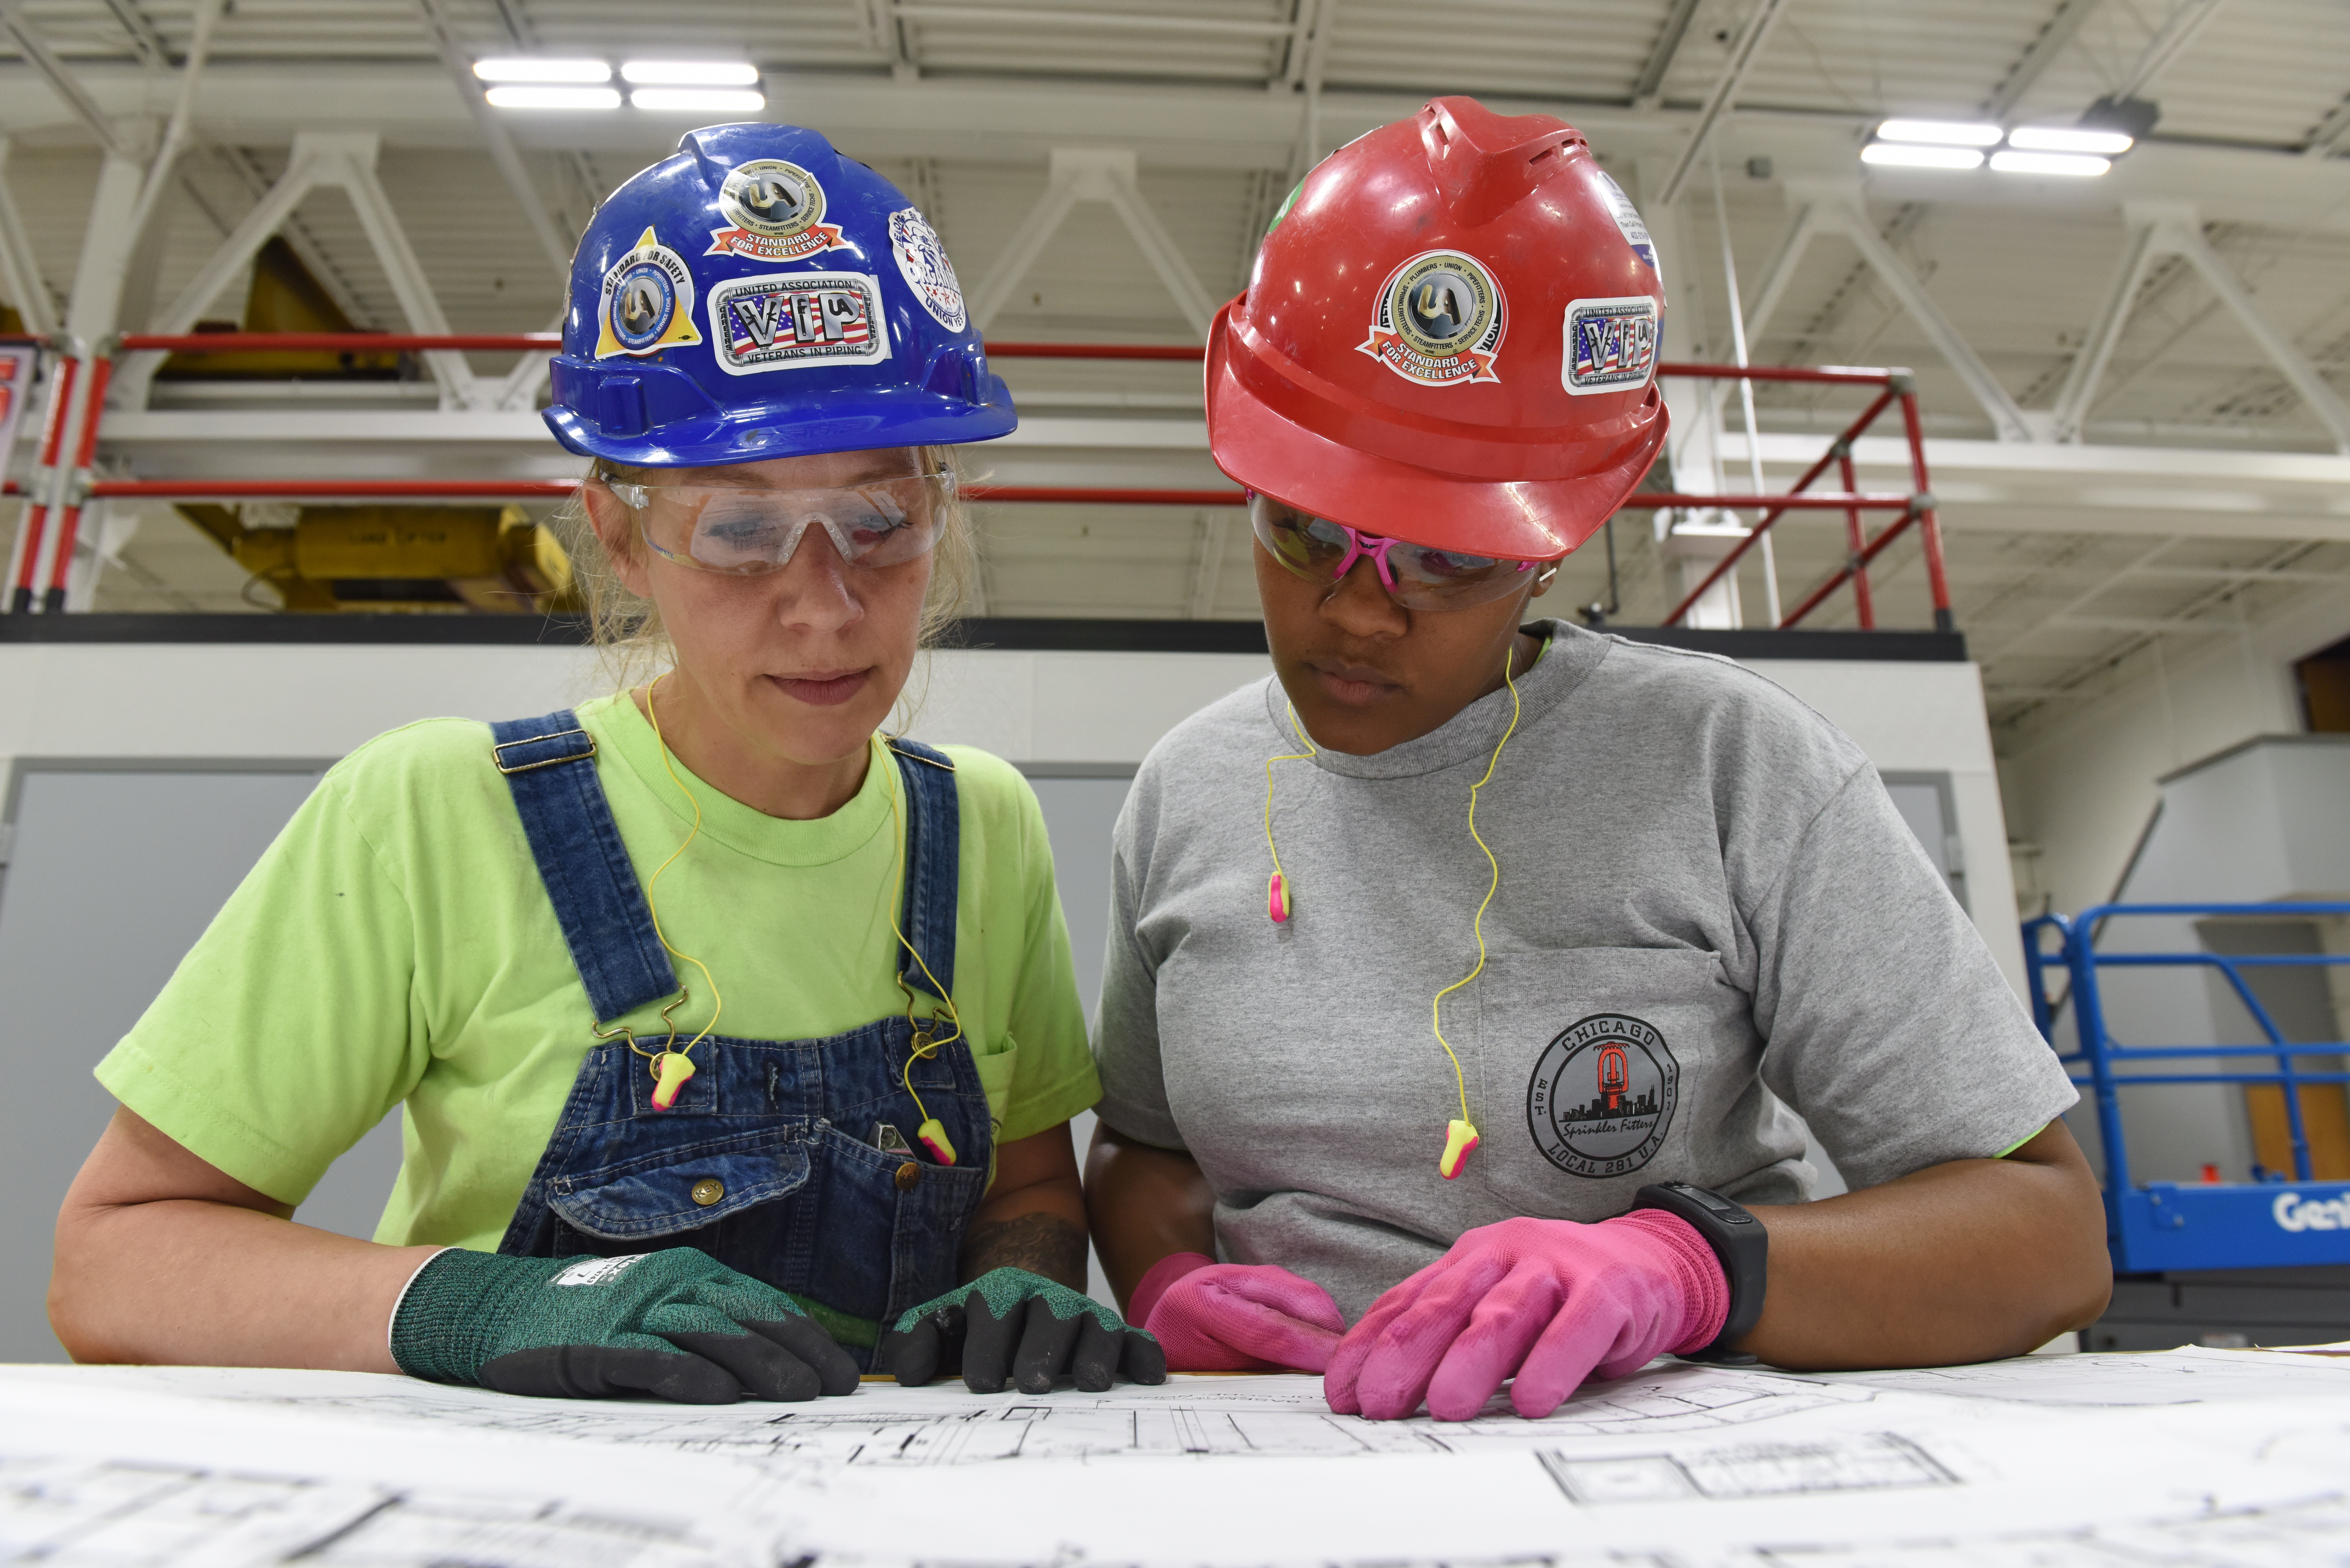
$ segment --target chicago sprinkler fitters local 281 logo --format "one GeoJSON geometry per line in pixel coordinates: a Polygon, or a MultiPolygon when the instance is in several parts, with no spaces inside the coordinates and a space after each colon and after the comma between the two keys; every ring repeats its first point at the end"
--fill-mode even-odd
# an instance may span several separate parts
{"type": "Polygon", "coordinates": [[[1604,1013],[1585,1018],[1555,1036],[1540,1056],[1528,1086],[1528,1127],[1537,1149],[1555,1167],[1575,1175],[1596,1178],[1615,1177],[1646,1166],[1664,1142],[1677,1102],[1679,1065],[1660,1033],[1646,1022],[1628,1015],[1604,1013]]]}

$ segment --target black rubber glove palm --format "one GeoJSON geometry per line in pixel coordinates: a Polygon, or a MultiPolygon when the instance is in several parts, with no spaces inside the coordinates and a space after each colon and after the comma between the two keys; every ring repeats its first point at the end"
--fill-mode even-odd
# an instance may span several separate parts
{"type": "Polygon", "coordinates": [[[882,1335],[875,1365],[904,1385],[921,1385],[959,1366],[966,1387],[976,1393],[1001,1392],[1009,1379],[1024,1393],[1049,1393],[1060,1375],[1071,1373],[1079,1390],[1106,1391],[1119,1372],[1137,1384],[1158,1385],[1166,1379],[1165,1355],[1154,1335],[1127,1324],[1110,1309],[1043,1276],[1017,1268],[1001,1268],[907,1312],[882,1335]]]}
{"type": "Polygon", "coordinates": [[[450,1248],[435,1256],[413,1277],[394,1314],[390,1345],[396,1363],[411,1376],[530,1396],[598,1398],[646,1394],[680,1403],[721,1404],[745,1398],[796,1401],[855,1391],[859,1376],[853,1360],[788,1296],[691,1248],[608,1258],[524,1259],[450,1248]]]}

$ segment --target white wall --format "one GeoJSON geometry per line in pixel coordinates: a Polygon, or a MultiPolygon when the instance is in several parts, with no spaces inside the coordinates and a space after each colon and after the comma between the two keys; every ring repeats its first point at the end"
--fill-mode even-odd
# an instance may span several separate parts
{"type": "MultiPolygon", "coordinates": [[[[517,717],[551,710],[607,689],[591,653],[574,648],[203,645],[0,645],[0,768],[13,756],[72,757],[334,758],[380,732],[425,716],[517,717]]],[[[954,650],[934,655],[911,729],[919,738],[977,744],[1020,763],[1133,763],[1181,717],[1264,671],[1266,660],[1252,655],[954,650]]],[[[2012,981],[2021,984],[2002,818],[1977,669],[1966,664],[1758,660],[1754,666],[1846,730],[1881,770],[1950,773],[1975,919],[2012,981]]]]}
{"type": "Polygon", "coordinates": [[[2095,701],[2065,711],[2060,718],[2003,744],[1999,767],[2011,833],[2038,848],[2033,883],[2023,888],[2028,913],[2036,913],[2043,894],[2055,911],[2068,914],[2109,898],[2157,804],[2158,778],[2255,735],[2300,732],[2303,724],[2291,668],[2301,658],[2350,636],[2350,597],[2336,597],[2230,635],[2162,639],[2116,669],[2095,701]]]}

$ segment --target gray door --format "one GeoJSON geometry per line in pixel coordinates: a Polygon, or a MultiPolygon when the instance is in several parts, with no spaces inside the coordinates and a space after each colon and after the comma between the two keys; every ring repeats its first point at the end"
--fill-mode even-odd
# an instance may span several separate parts
{"type": "MultiPolygon", "coordinates": [[[[11,1093],[0,1096],[0,1178],[12,1200],[0,1208],[0,1254],[13,1261],[0,1274],[0,1362],[64,1360],[47,1322],[45,1300],[56,1213],[68,1187],[115,1107],[89,1072],[141,1013],[228,896],[314,785],[322,763],[75,763],[19,759],[5,804],[7,860],[0,885],[0,991],[11,1024],[4,1052],[11,1093]]],[[[399,1163],[397,1118],[390,1119],[340,1163],[300,1211],[302,1221],[360,1237],[371,1233],[399,1163]]]]}

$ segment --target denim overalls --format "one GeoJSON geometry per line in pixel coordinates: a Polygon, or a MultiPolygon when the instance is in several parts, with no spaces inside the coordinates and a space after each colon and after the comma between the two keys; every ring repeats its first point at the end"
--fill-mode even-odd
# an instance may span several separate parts
{"type": "MultiPolygon", "coordinates": [[[[696,1070],[666,1112],[652,1107],[649,1064],[619,1032],[591,1046],[499,1251],[523,1256],[616,1255],[687,1245],[796,1296],[863,1366],[882,1324],[954,1285],[959,1244],[986,1186],[993,1140],[989,1108],[968,1044],[957,1040],[911,1062],[912,1085],[950,1135],[958,1163],[937,1165],[914,1138],[922,1116],[902,1085],[910,1056],[949,1025],[895,1014],[830,1037],[776,1042],[710,1035],[691,1054],[696,1070]]],[[[510,785],[527,839],[594,1012],[595,1030],[680,990],[595,771],[595,743],[570,711],[493,725],[495,762],[510,785]]],[[[943,991],[952,992],[959,872],[959,816],[953,765],[938,751],[899,739],[888,742],[904,786],[905,875],[899,924],[943,991]]],[[[825,911],[812,909],[803,931],[777,933],[776,962],[790,962],[793,943],[825,940],[825,911]]],[[[920,965],[900,949],[899,974],[905,986],[930,991],[920,965]]]]}

